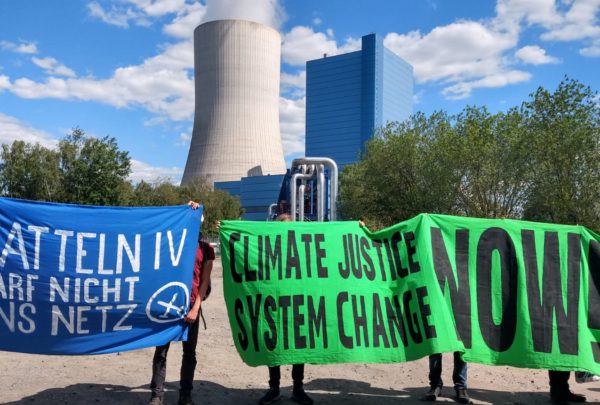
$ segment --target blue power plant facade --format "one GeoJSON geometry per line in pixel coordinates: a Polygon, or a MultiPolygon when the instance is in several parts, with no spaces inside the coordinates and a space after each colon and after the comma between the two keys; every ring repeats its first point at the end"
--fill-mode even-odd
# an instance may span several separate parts
{"type": "Polygon", "coordinates": [[[269,175],[244,177],[239,181],[233,181],[215,182],[213,187],[227,192],[232,195],[239,197],[242,208],[244,208],[244,213],[242,217],[245,220],[255,220],[260,221],[266,219],[269,206],[277,201],[285,174],[279,175],[269,175]]]}
{"type": "Polygon", "coordinates": [[[403,121],[409,117],[412,112],[413,86],[413,67],[384,46],[382,39],[375,34],[370,34],[362,37],[362,49],[355,52],[313,60],[307,62],[306,107],[306,156],[325,157],[332,158],[341,170],[343,166],[357,161],[366,141],[372,137],[376,129],[385,126],[388,122],[403,121]]]}
{"type": "MultiPolygon", "coordinates": [[[[375,34],[370,34],[362,37],[362,46],[360,51],[308,61],[307,66],[306,101],[306,126],[305,157],[328,157],[335,161],[341,171],[345,165],[354,163],[358,160],[366,142],[374,135],[375,130],[384,126],[389,122],[403,121],[409,117],[412,112],[413,96],[413,67],[384,46],[382,39],[375,34]]],[[[239,197],[244,211],[243,220],[266,220],[269,205],[277,201],[285,175],[278,175],[245,177],[237,181],[215,182],[214,187],[239,197]]]]}

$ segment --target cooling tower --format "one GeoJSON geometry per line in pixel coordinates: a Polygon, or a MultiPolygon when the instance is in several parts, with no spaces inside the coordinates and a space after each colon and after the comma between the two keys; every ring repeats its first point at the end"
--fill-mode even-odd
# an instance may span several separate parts
{"type": "Polygon", "coordinates": [[[206,176],[210,182],[239,180],[249,175],[278,174],[285,172],[279,125],[279,101],[281,41],[279,33],[274,29],[254,22],[234,20],[220,20],[206,23],[197,27],[194,32],[195,91],[195,113],[192,140],[181,184],[189,183],[196,176],[206,176]]]}

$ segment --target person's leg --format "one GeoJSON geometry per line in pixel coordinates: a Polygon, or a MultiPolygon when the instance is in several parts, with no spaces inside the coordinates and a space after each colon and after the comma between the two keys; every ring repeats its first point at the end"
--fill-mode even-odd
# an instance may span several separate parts
{"type": "Polygon", "coordinates": [[[467,388],[467,363],[462,360],[460,352],[454,352],[454,359],[453,380],[455,388],[467,388]]]}
{"type": "Polygon", "coordinates": [[[280,366],[274,366],[272,367],[268,367],[269,371],[269,387],[275,389],[279,390],[281,376],[280,371],[280,366]]]}
{"type": "Polygon", "coordinates": [[[292,379],[294,384],[294,388],[297,384],[301,387],[302,387],[304,378],[304,364],[294,364],[292,367],[292,379]]]}
{"type": "Polygon", "coordinates": [[[313,400],[308,396],[304,390],[303,386],[304,372],[304,364],[296,364],[292,366],[293,391],[292,400],[298,403],[305,405],[309,405],[313,404],[313,400]]]}
{"type": "Polygon", "coordinates": [[[442,353],[437,353],[439,354],[434,354],[429,356],[429,379],[431,387],[443,387],[443,382],[441,377],[442,371],[442,353]]]}
{"type": "Polygon", "coordinates": [[[577,383],[582,383],[595,382],[600,381],[600,377],[594,374],[588,372],[584,372],[578,371],[576,372],[575,373],[575,379],[577,383]]]}
{"type": "Polygon", "coordinates": [[[191,397],[191,392],[193,388],[193,384],[195,369],[197,364],[196,355],[196,350],[198,338],[199,326],[199,321],[197,320],[188,326],[188,340],[183,342],[183,351],[181,368],[180,373],[180,405],[186,405],[193,404],[191,397]]]}
{"type": "Polygon", "coordinates": [[[565,404],[571,402],[585,402],[586,400],[585,396],[573,393],[570,391],[568,381],[571,373],[567,371],[561,371],[549,370],[548,375],[549,373],[550,395],[552,401],[559,404],[565,404]]]}
{"type": "Polygon", "coordinates": [[[424,395],[422,399],[426,401],[435,401],[437,397],[441,395],[441,391],[443,386],[443,382],[441,377],[442,369],[442,354],[438,353],[429,356],[429,374],[430,388],[428,392],[424,395]]]}
{"type": "Polygon", "coordinates": [[[280,399],[280,393],[279,389],[281,376],[280,373],[280,366],[271,366],[273,367],[268,367],[269,371],[269,390],[261,397],[259,401],[259,405],[268,405],[280,399]]]}
{"type": "Polygon", "coordinates": [[[164,344],[166,345],[156,347],[155,352],[153,357],[151,385],[150,386],[152,394],[152,398],[159,398],[162,400],[164,393],[164,384],[166,376],[166,370],[167,354],[171,343],[164,344]]]}
{"type": "Polygon", "coordinates": [[[454,352],[454,357],[453,380],[457,402],[464,404],[468,404],[471,402],[468,396],[467,391],[467,363],[461,359],[461,352],[454,352]]]}
{"type": "Polygon", "coordinates": [[[568,381],[570,376],[570,372],[550,370],[548,371],[549,379],[549,383],[551,391],[565,391],[569,389],[568,381]]]}

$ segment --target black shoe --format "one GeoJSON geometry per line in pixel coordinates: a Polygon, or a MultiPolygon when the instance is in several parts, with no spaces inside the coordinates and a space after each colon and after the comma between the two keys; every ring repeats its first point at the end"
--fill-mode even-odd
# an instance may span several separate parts
{"type": "Polygon", "coordinates": [[[158,397],[159,396],[155,396],[151,398],[147,404],[148,405],[163,405],[163,403],[162,398],[158,397]]]}
{"type": "Polygon", "coordinates": [[[586,402],[586,397],[580,394],[576,394],[567,389],[568,390],[553,391],[552,390],[550,394],[552,402],[557,404],[580,403],[586,402]]]}
{"type": "Polygon", "coordinates": [[[267,405],[271,404],[280,399],[280,394],[279,389],[272,388],[271,387],[259,401],[259,405],[267,405]]]}
{"type": "Polygon", "coordinates": [[[178,405],[195,405],[191,397],[191,394],[182,394],[184,395],[180,395],[178,403],[178,405]]]}
{"type": "Polygon", "coordinates": [[[434,386],[429,388],[429,390],[422,398],[423,401],[436,401],[437,397],[441,396],[442,388],[441,386],[434,386]]]}
{"type": "Polygon", "coordinates": [[[467,389],[465,388],[455,388],[456,395],[455,398],[456,402],[463,404],[472,404],[472,403],[467,393],[467,389]]]}
{"type": "Polygon", "coordinates": [[[305,405],[312,405],[314,401],[307,395],[303,388],[298,388],[293,390],[293,394],[291,398],[294,401],[300,404],[305,405]]]}

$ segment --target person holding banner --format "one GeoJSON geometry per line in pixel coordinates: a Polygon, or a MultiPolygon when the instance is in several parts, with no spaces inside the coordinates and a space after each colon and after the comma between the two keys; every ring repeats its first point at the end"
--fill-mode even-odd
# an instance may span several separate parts
{"type": "Polygon", "coordinates": [[[570,372],[566,371],[550,370],[548,371],[549,377],[550,393],[551,401],[557,404],[580,403],[586,402],[586,397],[583,395],[574,393],[570,390],[568,381],[570,376],[570,372]]]}
{"type": "MultiPolygon", "coordinates": [[[[455,391],[455,400],[459,403],[464,404],[468,404],[472,403],[467,393],[467,363],[461,359],[461,352],[454,352],[454,368],[452,377],[453,379],[455,391]]],[[[423,398],[424,401],[436,401],[437,397],[441,395],[443,384],[441,376],[442,370],[442,353],[429,355],[429,372],[430,388],[423,398]]]]}
{"type": "MultiPolygon", "coordinates": [[[[196,350],[199,328],[199,314],[203,298],[207,295],[207,291],[210,285],[210,277],[215,256],[214,249],[207,243],[201,240],[200,232],[196,252],[190,300],[191,307],[184,319],[189,325],[187,341],[183,341],[183,350],[179,397],[178,405],[195,405],[190,395],[193,388],[193,380],[196,364],[196,350]]],[[[163,405],[164,385],[166,374],[166,362],[170,343],[157,347],[153,358],[151,387],[152,394],[148,405],[163,405]]],[[[193,210],[199,207],[198,203],[192,201],[188,203],[193,210]]]]}
{"type": "MultiPolygon", "coordinates": [[[[461,352],[454,352],[454,368],[452,376],[455,390],[455,400],[459,403],[464,404],[468,404],[472,403],[467,393],[467,363],[461,359],[461,352]]],[[[429,372],[430,388],[426,394],[422,397],[422,401],[436,401],[437,397],[441,395],[443,384],[441,376],[442,370],[442,354],[438,353],[429,356],[429,372]]],[[[364,221],[359,219],[359,225],[363,228],[367,229],[364,221]]]]}
{"type": "MultiPolygon", "coordinates": [[[[303,405],[312,405],[314,401],[307,395],[303,388],[304,370],[304,364],[293,364],[292,369],[293,391],[292,400],[303,405]]],[[[269,389],[259,401],[259,405],[269,405],[280,399],[280,379],[281,377],[280,366],[268,367],[269,371],[269,389]]],[[[282,213],[276,217],[276,221],[288,222],[292,220],[290,215],[286,213],[282,213]]]]}

